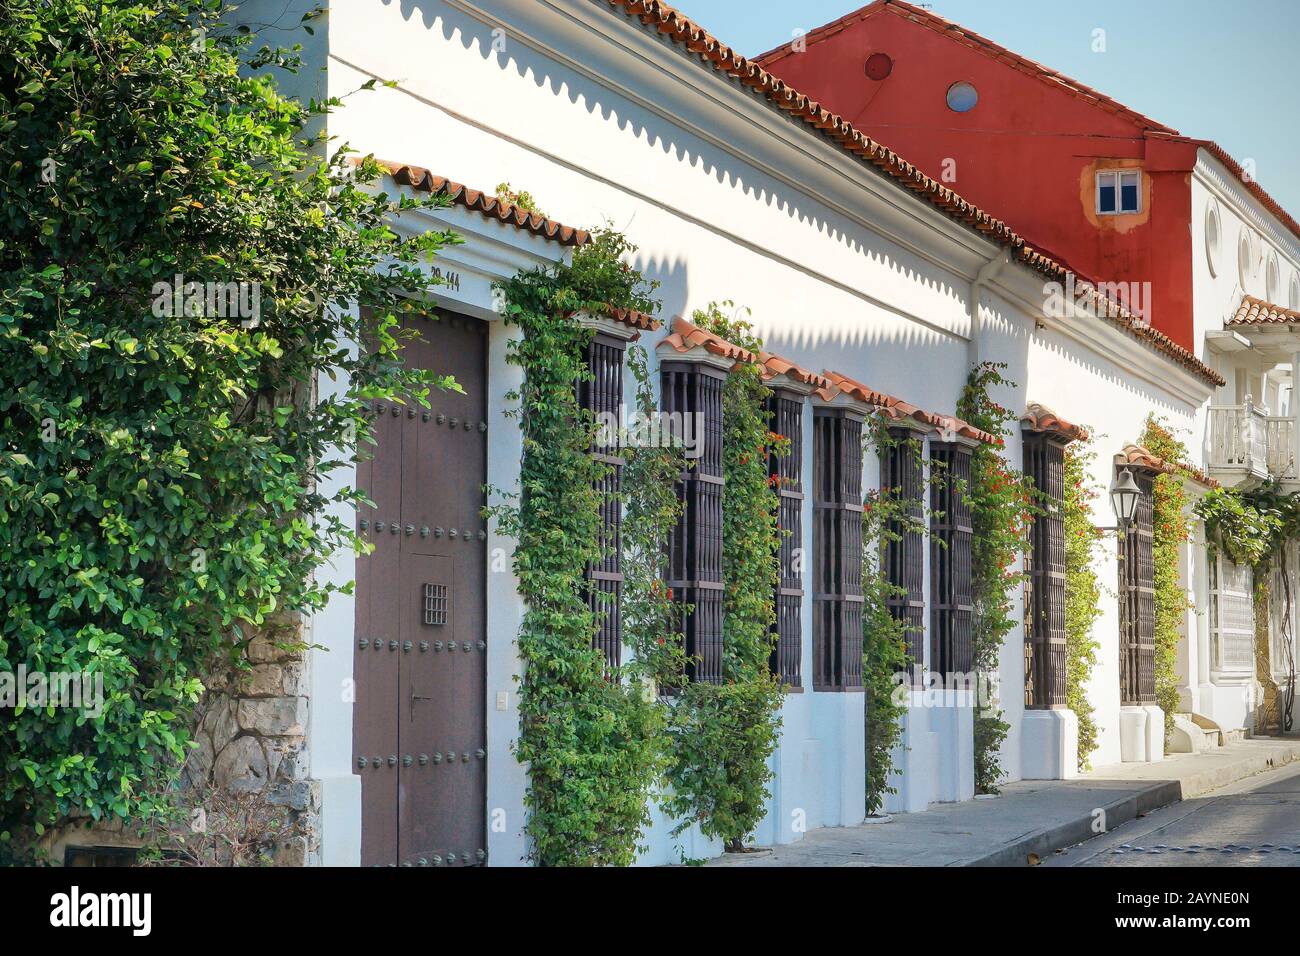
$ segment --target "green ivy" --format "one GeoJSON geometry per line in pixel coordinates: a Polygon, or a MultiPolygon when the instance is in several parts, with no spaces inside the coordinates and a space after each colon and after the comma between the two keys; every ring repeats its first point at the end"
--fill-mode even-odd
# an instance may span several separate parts
{"type": "MultiPolygon", "coordinates": [[[[673,712],[666,812],[682,819],[676,833],[695,822],[706,836],[722,840],[729,850],[739,849],[763,817],[772,772],[768,764],[779,737],[782,690],[770,667],[775,619],[774,596],[779,577],[778,497],[768,475],[768,453],[789,454],[789,439],[770,432],[767,393],[758,364],[739,363],[728,377],[723,390],[723,447],[724,469],[723,514],[724,635],[723,684],[691,683],[683,688],[673,712]]],[[[727,317],[717,303],[693,315],[695,324],[757,354],[763,345],[747,321],[727,317]]]]}
{"type": "MultiPolygon", "coordinates": [[[[372,158],[353,171],[342,152],[326,163],[323,138],[303,140],[314,118],[342,105],[337,98],[305,106],[278,94],[273,74],[299,66],[296,52],[255,46],[253,36],[223,28],[219,0],[7,0],[0,21],[0,489],[0,668],[102,674],[105,698],[99,717],[74,708],[18,708],[0,714],[0,831],[19,824],[39,829],[69,815],[137,817],[158,809],[190,745],[189,722],[211,660],[233,657],[278,614],[317,611],[335,588],[312,577],[336,550],[364,547],[332,509],[362,502],[357,491],[323,492],[318,478],[370,438],[369,401],[418,401],[450,380],[401,368],[397,327],[402,314],[423,310],[434,287],[418,263],[454,237],[435,232],[404,242],[387,225],[395,205],[363,189],[381,174],[372,158]],[[158,289],[179,274],[188,282],[238,282],[261,291],[258,324],[159,307],[158,289]],[[312,402],[313,383],[324,373],[350,376],[350,395],[312,402]],[[347,343],[363,341],[372,347],[358,356],[347,343]],[[363,326],[352,305],[374,318],[363,326]]],[[[402,200],[400,209],[441,204],[402,200]]]]}
{"type": "MultiPolygon", "coordinates": [[[[1179,708],[1177,665],[1177,648],[1184,628],[1186,612],[1190,605],[1180,574],[1181,552],[1190,535],[1187,512],[1188,497],[1180,477],[1161,473],[1155,478],[1152,495],[1152,510],[1155,620],[1155,679],[1156,699],[1165,716],[1166,739],[1172,732],[1174,715],[1179,708]]],[[[1181,463],[1187,460],[1187,448],[1160,419],[1152,415],[1147,418],[1139,443],[1157,457],[1171,463],[1181,463]]]]}
{"type": "Polygon", "coordinates": [[[592,242],[575,250],[571,262],[529,270],[501,283],[505,320],[523,331],[509,343],[508,361],[524,369],[524,386],[511,396],[524,439],[518,499],[496,493],[503,500],[489,509],[503,533],[517,540],[513,566],[527,610],[517,639],[522,666],[519,689],[520,731],[515,753],[528,768],[526,831],[532,859],[540,865],[629,865],[635,858],[639,836],[649,821],[648,800],[659,762],[661,714],[654,697],[620,668],[611,673],[603,655],[592,643],[597,621],[589,605],[590,587],[583,572],[602,557],[601,481],[611,467],[589,454],[597,434],[594,417],[578,404],[576,386],[590,377],[585,355],[592,332],[573,320],[576,313],[600,314],[612,306],[652,313],[658,306],[651,296],[656,286],[622,260],[635,250],[620,233],[605,229],[594,231],[592,242]]]}
{"type": "MultiPolygon", "coordinates": [[[[906,532],[927,533],[924,518],[918,519],[925,502],[902,497],[898,488],[869,489],[864,496],[862,527],[863,557],[863,679],[865,696],[866,806],[868,816],[881,813],[886,796],[898,791],[888,783],[893,770],[892,755],[902,738],[902,720],[907,710],[906,670],[913,662],[907,651],[908,629],[905,621],[893,615],[887,601],[906,594],[906,589],[891,583],[883,561],[883,551],[892,542],[900,541],[906,532]]],[[[899,442],[879,419],[873,419],[864,445],[876,455],[899,442]]],[[[920,443],[910,439],[914,454],[921,455],[920,443]]]]}
{"type": "Polygon", "coordinates": [[[1094,709],[1086,693],[1086,686],[1097,663],[1100,645],[1092,636],[1092,626],[1101,613],[1102,584],[1093,567],[1105,536],[1094,524],[1093,503],[1102,495],[1091,475],[1096,455],[1089,439],[1072,442],[1065,450],[1063,527],[1065,548],[1066,704],[1076,716],[1078,724],[1078,769],[1088,770],[1090,756],[1098,745],[1099,730],[1094,709]]]}
{"type": "MultiPolygon", "coordinates": [[[[958,404],[958,416],[995,437],[995,444],[979,444],[973,451],[967,496],[972,522],[973,659],[977,674],[994,675],[999,671],[1001,650],[1005,637],[1018,625],[1012,613],[1011,593],[1023,576],[1012,568],[1024,546],[1035,495],[1031,482],[1006,462],[1002,452],[1017,414],[992,400],[990,389],[1015,387],[1000,374],[1006,365],[985,362],[972,370],[958,404]]],[[[995,705],[977,709],[974,720],[976,793],[996,793],[1003,773],[998,754],[1010,728],[995,705]]]]}

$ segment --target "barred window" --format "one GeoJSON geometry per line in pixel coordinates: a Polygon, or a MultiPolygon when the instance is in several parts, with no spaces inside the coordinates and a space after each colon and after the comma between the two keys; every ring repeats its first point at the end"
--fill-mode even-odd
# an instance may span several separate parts
{"type": "Polygon", "coordinates": [[[862,687],[862,420],[840,408],[816,408],[814,414],[814,635],[814,666],[813,685],[815,690],[839,690],[862,687]]]}
{"type": "Polygon", "coordinates": [[[1042,513],[1035,516],[1029,531],[1030,540],[1026,554],[1024,650],[1025,662],[1025,707],[1033,709],[1065,707],[1067,656],[1065,618],[1064,460],[1065,440],[1050,432],[1024,434],[1024,471],[1041,495],[1042,513]]]}
{"type": "Polygon", "coordinates": [[[799,555],[802,544],[802,510],[804,497],[802,483],[802,441],[803,397],[775,388],[769,395],[768,406],[772,431],[790,440],[790,452],[784,456],[769,455],[769,471],[777,490],[779,527],[783,533],[779,555],[780,575],[775,594],[776,620],[774,626],[775,637],[771,663],[771,671],[786,687],[801,688],[801,662],[802,646],[801,613],[803,594],[799,555]]]}
{"type": "Polygon", "coordinates": [[[910,502],[908,522],[896,521],[890,525],[890,539],[884,547],[884,565],[887,581],[900,591],[889,596],[886,601],[889,612],[906,626],[907,652],[913,663],[910,669],[914,684],[918,683],[924,670],[924,545],[918,527],[922,519],[923,477],[914,433],[906,429],[891,429],[888,433],[890,441],[881,452],[881,490],[898,500],[910,502]]]}
{"type": "Polygon", "coordinates": [[[1125,706],[1155,704],[1154,574],[1152,516],[1152,496],[1153,478],[1149,473],[1136,472],[1135,479],[1141,491],[1137,513],[1126,532],[1120,535],[1119,560],[1120,607],[1120,656],[1121,702],[1125,706]]]}
{"type": "Polygon", "coordinates": [[[704,444],[694,467],[683,472],[676,487],[685,511],[672,535],[670,546],[669,585],[683,608],[682,624],[687,660],[687,680],[717,684],[723,682],[723,587],[722,562],[723,540],[722,505],[724,480],[722,455],[723,415],[722,397],[726,374],[723,370],[702,364],[685,362],[665,362],[661,364],[662,410],[669,416],[698,415],[704,444]]]}
{"type": "Polygon", "coordinates": [[[930,671],[940,675],[969,674],[973,668],[972,621],[973,611],[972,580],[972,528],[970,511],[964,493],[971,475],[971,447],[960,443],[930,442],[932,473],[940,479],[931,483],[931,592],[930,671]]]}
{"type": "MultiPolygon", "coordinates": [[[[586,577],[590,583],[589,602],[597,623],[592,645],[603,653],[610,669],[620,665],[622,643],[620,605],[623,576],[621,569],[621,484],[623,460],[619,454],[617,433],[600,431],[591,454],[609,467],[598,485],[601,495],[601,537],[602,559],[586,568],[586,577]]],[[[623,365],[625,342],[617,337],[596,333],[588,345],[587,360],[591,378],[578,384],[578,398],[581,406],[607,421],[617,421],[623,401],[623,365]]]]}

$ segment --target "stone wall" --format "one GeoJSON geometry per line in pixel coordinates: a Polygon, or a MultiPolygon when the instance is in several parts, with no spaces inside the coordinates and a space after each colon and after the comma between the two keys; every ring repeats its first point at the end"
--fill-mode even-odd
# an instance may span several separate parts
{"type": "Polygon", "coordinates": [[[200,795],[214,790],[235,794],[257,794],[268,807],[279,809],[280,824],[272,855],[275,865],[302,866],[319,861],[319,788],[308,777],[306,742],[309,708],[305,625],[299,620],[251,641],[246,652],[251,668],[209,677],[209,689],[201,706],[194,737],[198,745],[186,765],[181,782],[185,792],[200,795]]]}

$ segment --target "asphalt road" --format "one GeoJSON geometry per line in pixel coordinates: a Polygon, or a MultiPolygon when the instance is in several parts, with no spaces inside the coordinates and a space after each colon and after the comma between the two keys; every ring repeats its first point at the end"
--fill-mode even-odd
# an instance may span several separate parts
{"type": "Polygon", "coordinates": [[[1300,765],[1295,764],[1247,778],[1205,795],[1157,810],[1086,842],[1058,852],[1041,862],[1043,866],[1167,867],[1192,866],[1300,867],[1300,765]]]}

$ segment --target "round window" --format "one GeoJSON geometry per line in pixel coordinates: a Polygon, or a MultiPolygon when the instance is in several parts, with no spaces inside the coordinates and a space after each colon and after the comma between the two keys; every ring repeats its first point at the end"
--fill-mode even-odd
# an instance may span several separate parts
{"type": "Polygon", "coordinates": [[[947,91],[946,100],[948,107],[955,112],[963,113],[969,111],[975,107],[978,101],[978,94],[974,86],[967,82],[963,81],[952,84],[947,91]]]}
{"type": "Polygon", "coordinates": [[[1238,257],[1239,279],[1243,292],[1247,287],[1252,271],[1252,244],[1250,232],[1243,228],[1240,234],[1238,246],[1238,257]]]}
{"type": "Polygon", "coordinates": [[[1288,308],[1292,310],[1300,310],[1300,278],[1293,274],[1289,283],[1288,302],[1288,308]]]}
{"type": "Polygon", "coordinates": [[[877,52],[870,55],[865,62],[865,73],[871,79],[877,81],[883,80],[891,74],[893,65],[892,59],[887,53],[877,52]]]}
{"type": "Polygon", "coordinates": [[[1207,262],[1211,276],[1216,276],[1218,271],[1221,243],[1221,236],[1219,216],[1216,202],[1211,199],[1206,208],[1204,230],[1207,262]]]}
{"type": "Polygon", "coordinates": [[[1275,256],[1270,254],[1266,270],[1265,298],[1268,302],[1276,304],[1279,300],[1280,286],[1280,272],[1278,263],[1275,256]]]}

